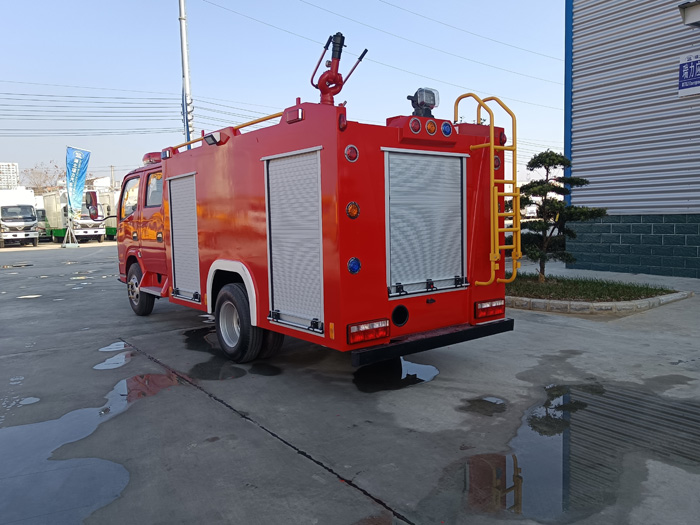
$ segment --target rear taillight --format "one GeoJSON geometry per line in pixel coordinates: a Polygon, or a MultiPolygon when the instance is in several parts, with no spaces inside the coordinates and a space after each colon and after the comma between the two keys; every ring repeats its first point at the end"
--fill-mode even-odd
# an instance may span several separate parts
{"type": "Polygon", "coordinates": [[[347,336],[349,344],[362,342],[387,337],[389,336],[389,320],[386,319],[371,321],[349,325],[347,329],[347,336]]]}
{"type": "Polygon", "coordinates": [[[505,312],[505,299],[496,299],[494,300],[484,301],[475,303],[475,317],[476,319],[499,315],[503,315],[505,312]]]}

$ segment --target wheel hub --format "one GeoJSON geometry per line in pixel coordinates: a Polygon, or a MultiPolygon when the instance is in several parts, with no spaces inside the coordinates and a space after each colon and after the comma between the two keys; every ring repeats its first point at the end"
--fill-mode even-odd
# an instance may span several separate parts
{"type": "Polygon", "coordinates": [[[219,317],[219,326],[222,337],[227,346],[232,348],[236,346],[240,338],[240,319],[239,314],[235,306],[231,302],[226,302],[221,306],[219,317]]]}

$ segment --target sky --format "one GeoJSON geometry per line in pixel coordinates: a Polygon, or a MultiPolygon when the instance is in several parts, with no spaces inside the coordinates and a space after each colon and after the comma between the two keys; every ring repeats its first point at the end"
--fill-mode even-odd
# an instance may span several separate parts
{"type": "MultiPolygon", "coordinates": [[[[422,86],[438,89],[441,105],[432,112],[438,118],[452,119],[454,99],[466,92],[501,98],[517,116],[519,178],[528,175],[524,167],[531,156],[548,148],[563,153],[564,87],[564,0],[504,0],[495,3],[472,0],[357,0],[331,3],[318,0],[186,0],[191,88],[195,110],[195,135],[259,118],[293,105],[297,97],[309,102],[319,102],[319,93],[309,81],[328,36],[341,31],[346,39],[340,70],[345,76],[365,47],[369,51],[335,101],[347,101],[348,120],[382,125],[388,117],[412,113],[406,97],[422,86]]],[[[116,180],[140,165],[143,154],[184,142],[181,112],[182,74],[178,0],[64,0],[0,1],[3,17],[0,45],[4,51],[0,67],[0,162],[18,162],[21,170],[52,162],[64,169],[66,145],[91,150],[89,176],[109,176],[113,169],[116,180]]],[[[471,123],[476,117],[476,107],[464,101],[460,106],[460,117],[471,123]]],[[[510,128],[509,119],[497,111],[495,124],[510,128]]]]}

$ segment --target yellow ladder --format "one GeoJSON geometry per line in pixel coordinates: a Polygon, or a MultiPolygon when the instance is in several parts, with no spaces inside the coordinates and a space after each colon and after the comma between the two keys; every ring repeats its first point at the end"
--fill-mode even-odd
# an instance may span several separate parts
{"type": "Polygon", "coordinates": [[[495,280],[499,283],[508,283],[513,281],[516,277],[522,255],[520,233],[520,193],[517,184],[517,155],[516,118],[512,111],[497,97],[489,97],[482,99],[472,92],[459,96],[456,100],[454,106],[454,123],[458,123],[458,110],[459,102],[466,98],[473,98],[477,103],[477,123],[481,123],[481,110],[484,109],[489,114],[489,142],[471,146],[471,150],[489,148],[490,194],[489,208],[490,212],[490,252],[491,272],[489,281],[476,281],[474,285],[483,286],[492,284],[495,280]],[[494,128],[494,113],[486,103],[494,101],[511,117],[512,130],[512,146],[495,145],[494,128]],[[495,178],[495,151],[508,151],[512,153],[512,176],[511,180],[495,178]],[[496,278],[496,271],[500,268],[501,250],[512,250],[512,276],[507,279],[496,278]],[[512,197],[512,211],[499,210],[499,197],[512,197]],[[500,244],[500,233],[512,232],[511,244],[500,244]],[[505,227],[505,218],[512,218],[513,223],[511,227],[505,227]],[[512,186],[512,191],[504,191],[507,185],[512,186]]]}

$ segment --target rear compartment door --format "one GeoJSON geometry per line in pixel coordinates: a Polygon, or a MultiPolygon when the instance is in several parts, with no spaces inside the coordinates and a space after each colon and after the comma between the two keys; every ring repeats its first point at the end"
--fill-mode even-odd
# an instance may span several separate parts
{"type": "Polygon", "coordinates": [[[268,241],[268,256],[271,320],[323,334],[323,285],[322,237],[320,170],[320,147],[261,159],[266,162],[268,241]]]}
{"type": "Polygon", "coordinates": [[[201,303],[197,216],[195,172],[172,177],[167,179],[168,185],[170,209],[170,231],[172,260],[173,290],[173,296],[201,303]]]}
{"type": "Polygon", "coordinates": [[[423,151],[382,148],[385,152],[386,192],[387,285],[390,297],[459,289],[466,285],[466,164],[466,154],[436,153],[423,151]]]}

